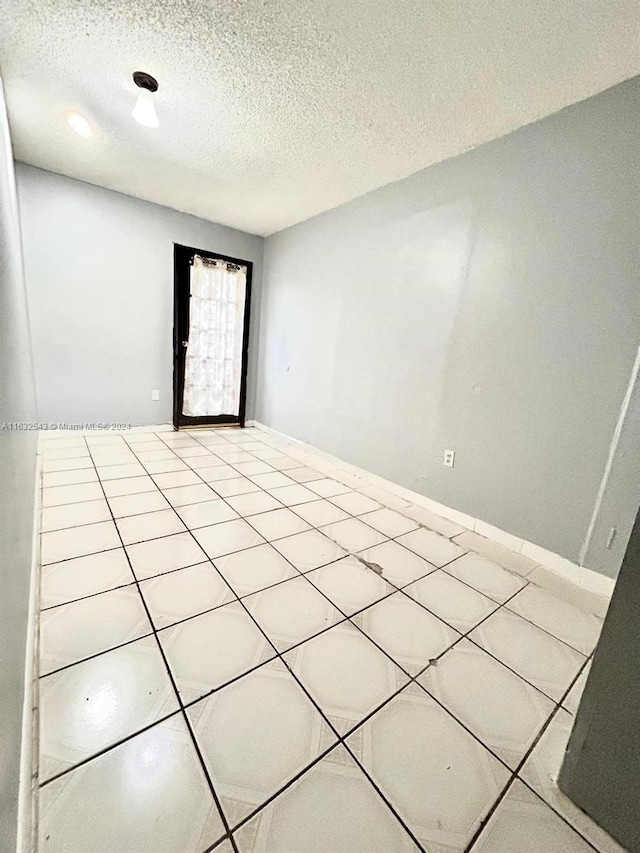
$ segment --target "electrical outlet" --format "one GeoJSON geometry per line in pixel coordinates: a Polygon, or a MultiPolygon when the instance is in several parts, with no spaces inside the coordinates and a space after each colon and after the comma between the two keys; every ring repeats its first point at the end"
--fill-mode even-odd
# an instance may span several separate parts
{"type": "Polygon", "coordinates": [[[443,462],[444,466],[451,468],[454,468],[455,454],[454,450],[445,449],[444,453],[443,462]]]}
{"type": "Polygon", "coordinates": [[[159,390],[152,390],[151,395],[152,402],[153,401],[159,401],[160,397],[160,393],[159,390]]]}

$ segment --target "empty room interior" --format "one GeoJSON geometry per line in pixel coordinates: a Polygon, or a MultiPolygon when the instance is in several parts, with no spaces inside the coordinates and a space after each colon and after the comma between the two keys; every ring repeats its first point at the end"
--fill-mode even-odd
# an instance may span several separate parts
{"type": "Polygon", "coordinates": [[[640,7],[636,0],[557,0],[553,3],[345,0],[0,0],[0,851],[16,853],[640,853],[640,7]]]}

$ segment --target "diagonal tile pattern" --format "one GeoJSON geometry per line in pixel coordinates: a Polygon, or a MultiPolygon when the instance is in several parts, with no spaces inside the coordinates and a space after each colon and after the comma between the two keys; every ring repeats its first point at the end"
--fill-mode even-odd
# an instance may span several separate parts
{"type": "Polygon", "coordinates": [[[157,853],[200,853],[224,835],[225,828],[182,715],[176,715],[138,735],[42,788],[40,794],[40,851],[111,853],[115,850],[157,853]]]}
{"type": "Polygon", "coordinates": [[[304,685],[337,731],[343,735],[364,719],[408,681],[407,676],[359,630],[348,622],[321,634],[298,648],[284,655],[284,660],[304,685]]]}
{"type": "Polygon", "coordinates": [[[471,849],[471,853],[511,853],[516,850],[520,853],[539,853],[539,851],[566,851],[566,853],[591,853],[593,848],[519,780],[515,780],[478,839],[471,849]]]}
{"type": "Polygon", "coordinates": [[[378,713],[365,723],[361,733],[351,734],[346,743],[353,747],[366,770],[426,850],[464,851],[489,810],[508,782],[510,772],[450,715],[425,693],[415,689],[401,692],[378,713]]]}
{"type": "Polygon", "coordinates": [[[349,616],[394,592],[395,588],[354,556],[348,556],[340,560],[307,573],[306,578],[330,600],[342,613],[349,616]]]}
{"type": "Polygon", "coordinates": [[[178,709],[178,703],[155,639],[149,637],[107,652],[42,678],[40,684],[40,780],[44,781],[74,766],[178,709]]]}
{"type": "Polygon", "coordinates": [[[40,617],[40,674],[44,675],[55,670],[93,656],[151,633],[152,627],[135,585],[125,586],[42,611],[40,617]]]}
{"type": "Polygon", "coordinates": [[[554,703],[517,675],[469,641],[463,638],[433,666],[429,667],[418,680],[421,685],[510,767],[515,769],[554,710],[554,703]]]}
{"type": "Polygon", "coordinates": [[[515,596],[507,605],[510,609],[547,631],[554,636],[586,655],[591,654],[598,640],[603,620],[592,614],[584,612],[574,605],[547,591],[529,585],[515,596]]]}
{"type": "Polygon", "coordinates": [[[344,746],[339,745],[240,829],[236,834],[236,842],[240,853],[392,853],[416,853],[419,849],[385,804],[344,746]]]}
{"type": "Polygon", "coordinates": [[[353,619],[360,628],[407,672],[411,675],[415,675],[426,667],[459,639],[460,634],[435,616],[401,593],[397,592],[364,611],[353,619]]]}
{"type": "Polygon", "coordinates": [[[154,627],[158,630],[235,600],[235,596],[217,570],[209,562],[162,574],[139,583],[139,589],[154,627]]]}
{"type": "Polygon", "coordinates": [[[234,826],[253,812],[288,782],[307,767],[324,750],[336,741],[327,724],[296,681],[280,661],[274,661],[190,707],[188,715],[193,724],[196,740],[202,750],[206,767],[221,801],[223,810],[230,824],[234,826]]]}
{"type": "Polygon", "coordinates": [[[187,620],[161,631],[158,636],[179,693],[185,703],[190,702],[242,675],[275,655],[275,652],[242,606],[235,602],[187,620]]]}
{"type": "Polygon", "coordinates": [[[342,619],[342,615],[306,578],[299,576],[255,593],[243,600],[244,605],[277,649],[281,652],[319,633],[342,619]]]}
{"type": "Polygon", "coordinates": [[[553,783],[600,628],[600,619],[534,586],[513,558],[457,525],[255,428],[175,431],[149,428],[120,434],[56,434],[43,437],[40,665],[39,853],[152,853],[450,853],[534,849],[621,852],[583,813],[571,812],[553,783]]]}
{"type": "Polygon", "coordinates": [[[543,692],[558,703],[585,661],[585,657],[581,654],[531,623],[505,609],[496,612],[469,634],[472,640],[543,692]]]}
{"type": "Polygon", "coordinates": [[[406,594],[427,608],[444,621],[462,633],[469,631],[496,609],[498,605],[492,600],[440,570],[432,573],[404,588],[406,594]]]}

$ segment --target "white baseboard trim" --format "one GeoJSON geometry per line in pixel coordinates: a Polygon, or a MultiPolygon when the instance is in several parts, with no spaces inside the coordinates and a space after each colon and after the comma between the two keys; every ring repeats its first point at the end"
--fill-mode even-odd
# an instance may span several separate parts
{"type": "Polygon", "coordinates": [[[18,799],[17,853],[32,853],[36,848],[35,836],[36,822],[36,773],[37,745],[35,741],[37,734],[34,718],[34,709],[37,702],[37,675],[36,666],[39,600],[39,585],[40,539],[39,535],[41,500],[41,454],[39,449],[36,456],[32,552],[30,574],[29,603],[25,657],[24,693],[22,714],[21,759],[18,799]]]}
{"type": "Polygon", "coordinates": [[[337,467],[369,484],[377,487],[409,503],[423,507],[440,516],[501,545],[534,561],[546,569],[588,591],[610,599],[616,581],[583,566],[578,565],[557,554],[494,526],[482,520],[461,512],[392,482],[274,429],[256,420],[246,421],[246,426],[253,426],[275,437],[301,449],[306,453],[325,461],[332,467],[337,467]]]}

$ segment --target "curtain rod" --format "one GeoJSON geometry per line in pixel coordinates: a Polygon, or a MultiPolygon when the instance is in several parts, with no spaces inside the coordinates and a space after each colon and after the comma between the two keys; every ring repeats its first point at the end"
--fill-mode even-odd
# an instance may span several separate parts
{"type": "Polygon", "coordinates": [[[190,264],[192,265],[196,257],[206,266],[215,266],[219,264],[226,264],[227,270],[240,270],[246,268],[241,265],[225,261],[222,259],[208,258],[195,253],[190,260],[190,264]]]}

